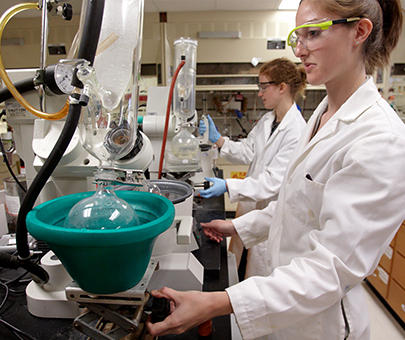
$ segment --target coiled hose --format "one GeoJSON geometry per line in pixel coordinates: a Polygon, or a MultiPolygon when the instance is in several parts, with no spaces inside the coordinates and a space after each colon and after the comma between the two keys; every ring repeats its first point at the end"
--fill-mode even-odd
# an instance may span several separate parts
{"type": "Polygon", "coordinates": [[[45,113],[35,108],[26,101],[17,90],[6,73],[4,65],[2,60],[1,47],[1,43],[2,35],[6,25],[11,18],[15,15],[25,10],[32,9],[39,9],[39,5],[36,3],[22,3],[24,4],[19,4],[12,7],[3,14],[0,19],[0,76],[3,80],[5,84],[13,96],[25,109],[33,114],[38,117],[49,120],[58,120],[64,118],[68,112],[69,105],[67,101],[65,105],[59,112],[53,114],[45,113]]]}

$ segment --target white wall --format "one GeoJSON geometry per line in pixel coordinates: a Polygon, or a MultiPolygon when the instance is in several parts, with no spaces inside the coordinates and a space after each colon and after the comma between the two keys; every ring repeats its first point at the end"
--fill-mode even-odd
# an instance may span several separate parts
{"type": "MultiPolygon", "coordinates": [[[[254,11],[248,12],[230,11],[222,12],[206,12],[168,13],[167,20],[168,39],[171,47],[178,37],[189,37],[198,40],[197,59],[198,63],[221,62],[250,62],[253,57],[260,57],[263,61],[282,56],[294,58],[289,46],[284,50],[267,50],[267,38],[286,38],[289,32],[294,27],[295,11],[254,11]],[[198,39],[198,31],[241,31],[241,39],[198,39]]],[[[154,63],[158,52],[160,39],[158,14],[153,13],[145,16],[143,54],[142,63],[154,63]]]]}
{"type": "MultiPolygon", "coordinates": [[[[167,25],[169,45],[173,46],[174,40],[182,36],[197,39],[197,31],[241,31],[242,39],[198,39],[197,62],[201,63],[218,62],[249,62],[254,57],[259,57],[264,61],[283,56],[299,61],[293,55],[289,46],[284,50],[266,50],[267,38],[286,38],[289,32],[295,25],[295,11],[220,11],[216,12],[180,12],[167,14],[167,25]]],[[[9,38],[24,38],[24,46],[8,46],[2,45],[2,57],[6,68],[38,67],[39,63],[41,18],[21,18],[15,17],[7,25],[3,34],[3,40],[9,38]]],[[[142,63],[157,63],[160,41],[160,34],[159,13],[145,13],[144,21],[142,57],[142,63]]],[[[79,24],[79,17],[75,16],[70,22],[63,20],[59,17],[51,17],[50,22],[49,44],[64,43],[68,51],[79,24]]],[[[404,33],[392,58],[393,63],[405,63],[405,33],[404,33]]],[[[67,56],[49,56],[48,64],[56,63],[59,59],[67,56]]]]}
{"type": "MultiPolygon", "coordinates": [[[[267,50],[267,38],[286,38],[289,32],[294,26],[295,13],[291,11],[260,11],[244,12],[234,11],[222,12],[190,12],[168,13],[167,27],[169,44],[173,46],[174,40],[182,36],[197,39],[198,31],[241,31],[242,39],[198,39],[197,62],[249,62],[254,57],[261,57],[263,61],[285,55],[290,58],[294,58],[289,47],[284,50],[267,50]]],[[[8,24],[3,34],[3,39],[24,38],[24,46],[2,46],[2,56],[6,68],[38,67],[39,63],[40,43],[40,18],[13,18],[8,24]]],[[[160,32],[159,13],[145,13],[143,35],[142,63],[157,63],[160,43],[160,32]]],[[[68,52],[79,23],[79,19],[76,15],[70,22],[64,21],[59,17],[50,18],[49,44],[64,43],[68,52]]],[[[49,56],[48,64],[55,63],[66,56],[49,56]]]]}

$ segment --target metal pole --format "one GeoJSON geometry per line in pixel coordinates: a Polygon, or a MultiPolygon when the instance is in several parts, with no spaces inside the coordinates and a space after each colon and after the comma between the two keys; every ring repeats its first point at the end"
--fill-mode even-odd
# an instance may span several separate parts
{"type": "MultiPolygon", "coordinates": [[[[40,65],[40,70],[44,70],[46,66],[46,58],[48,38],[48,34],[49,24],[47,8],[47,1],[49,0],[42,0],[42,17],[41,38],[41,42],[40,65]]],[[[39,90],[40,110],[42,111],[46,111],[45,94],[44,87],[45,86],[41,85],[39,86],[39,90]]]]}

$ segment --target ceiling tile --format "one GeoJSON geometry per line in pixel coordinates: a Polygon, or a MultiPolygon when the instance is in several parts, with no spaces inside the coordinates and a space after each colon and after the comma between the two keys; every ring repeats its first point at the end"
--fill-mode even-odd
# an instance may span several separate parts
{"type": "Polygon", "coordinates": [[[234,10],[238,11],[261,10],[276,10],[281,0],[248,0],[250,1],[242,0],[216,0],[217,6],[217,10],[234,10]]]}
{"type": "Polygon", "coordinates": [[[146,0],[144,3],[144,11],[147,12],[159,12],[159,11],[153,0],[146,0]]]}
{"type": "MultiPolygon", "coordinates": [[[[214,11],[223,10],[246,11],[275,10],[280,2],[282,0],[145,0],[145,12],[174,12],[197,11],[214,11]]],[[[22,0],[0,0],[0,15],[12,6],[22,2],[22,0]]],[[[68,0],[73,6],[75,15],[76,14],[80,13],[82,2],[82,0],[68,0]]],[[[18,14],[19,17],[41,16],[41,11],[30,10],[18,14]]]]}
{"type": "MultiPolygon", "coordinates": [[[[195,11],[209,11],[216,10],[215,5],[216,0],[152,0],[156,7],[159,12],[174,12],[195,11]]],[[[146,0],[145,3],[149,1],[151,0],[146,0]]]]}

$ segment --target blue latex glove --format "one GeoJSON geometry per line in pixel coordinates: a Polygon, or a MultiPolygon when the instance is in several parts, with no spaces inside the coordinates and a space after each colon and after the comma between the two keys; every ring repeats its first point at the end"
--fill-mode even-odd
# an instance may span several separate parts
{"type": "Polygon", "coordinates": [[[227,192],[226,181],[226,180],[214,177],[215,178],[207,177],[204,178],[208,181],[213,182],[213,185],[208,189],[200,191],[199,193],[201,197],[206,198],[217,197],[227,192]]]}
{"type": "MultiPolygon", "coordinates": [[[[216,127],[210,115],[207,116],[207,117],[209,124],[209,137],[208,137],[211,142],[214,143],[221,137],[220,133],[218,132],[216,127]]],[[[207,128],[204,123],[203,120],[200,120],[199,127],[199,131],[200,135],[203,135],[207,128]]]]}
{"type": "Polygon", "coordinates": [[[238,119],[239,117],[239,119],[243,118],[243,116],[242,112],[238,111],[240,110],[235,109],[235,113],[238,119]]]}
{"type": "Polygon", "coordinates": [[[205,131],[206,133],[207,128],[203,120],[201,119],[199,123],[199,133],[201,136],[204,135],[205,131]]]}

